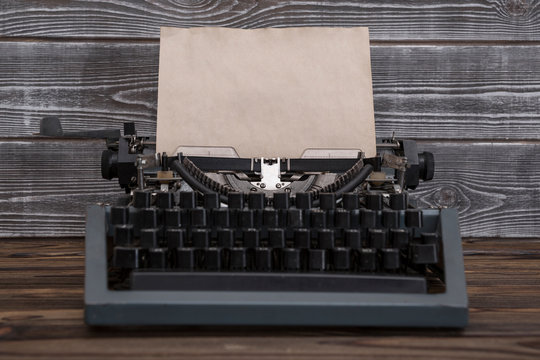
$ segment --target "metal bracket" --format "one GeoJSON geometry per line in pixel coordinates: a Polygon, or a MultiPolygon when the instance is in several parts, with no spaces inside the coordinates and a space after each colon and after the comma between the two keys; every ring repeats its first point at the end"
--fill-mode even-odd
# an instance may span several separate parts
{"type": "Polygon", "coordinates": [[[280,169],[281,159],[279,158],[273,158],[269,159],[261,158],[261,182],[251,182],[252,185],[261,189],[268,190],[277,190],[285,187],[291,184],[289,182],[282,182],[281,179],[281,167],[280,169]]]}

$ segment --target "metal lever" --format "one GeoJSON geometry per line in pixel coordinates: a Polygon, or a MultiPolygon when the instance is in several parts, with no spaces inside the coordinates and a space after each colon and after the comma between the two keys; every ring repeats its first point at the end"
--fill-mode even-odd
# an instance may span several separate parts
{"type": "Polygon", "coordinates": [[[80,131],[66,132],[63,131],[60,121],[58,117],[51,116],[42,118],[40,122],[40,136],[55,137],[78,138],[103,139],[112,138],[119,138],[121,135],[119,129],[101,129],[80,131]]]}

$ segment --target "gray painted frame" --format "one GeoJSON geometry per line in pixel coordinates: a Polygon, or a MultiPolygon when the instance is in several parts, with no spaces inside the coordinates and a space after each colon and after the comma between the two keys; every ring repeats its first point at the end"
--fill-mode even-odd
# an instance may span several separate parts
{"type": "Polygon", "coordinates": [[[402,326],[425,327],[465,327],[468,321],[468,306],[461,241],[456,209],[423,210],[425,218],[436,218],[440,211],[440,223],[443,240],[443,251],[447,291],[440,294],[387,294],[365,293],[274,292],[231,291],[227,292],[207,291],[116,291],[107,289],[106,222],[106,206],[95,205],[88,207],[86,232],[85,320],[88,325],[288,325],[339,326],[402,326]]]}

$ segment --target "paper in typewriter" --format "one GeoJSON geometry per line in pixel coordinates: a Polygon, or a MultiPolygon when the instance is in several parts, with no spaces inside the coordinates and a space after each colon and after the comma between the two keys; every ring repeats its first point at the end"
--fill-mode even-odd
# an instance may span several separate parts
{"type": "Polygon", "coordinates": [[[311,28],[259,29],[250,30],[221,28],[161,29],[158,102],[157,151],[173,154],[179,146],[233,147],[241,157],[300,157],[305,149],[361,149],[368,157],[376,155],[374,118],[368,28],[328,28],[311,28]]]}

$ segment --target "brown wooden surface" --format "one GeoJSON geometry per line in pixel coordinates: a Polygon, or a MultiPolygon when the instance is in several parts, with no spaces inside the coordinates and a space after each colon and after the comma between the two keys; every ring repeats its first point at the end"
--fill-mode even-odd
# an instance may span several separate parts
{"type": "Polygon", "coordinates": [[[540,239],[469,240],[464,242],[464,249],[470,308],[470,324],[465,330],[411,329],[336,328],[266,328],[260,327],[238,328],[225,327],[89,328],[83,322],[84,245],[82,238],[70,239],[5,239],[0,242],[0,358],[70,358],[117,358],[121,359],[175,357],[203,359],[298,358],[372,358],[376,356],[409,359],[463,358],[486,359],[536,359],[540,357],[540,239]]]}

